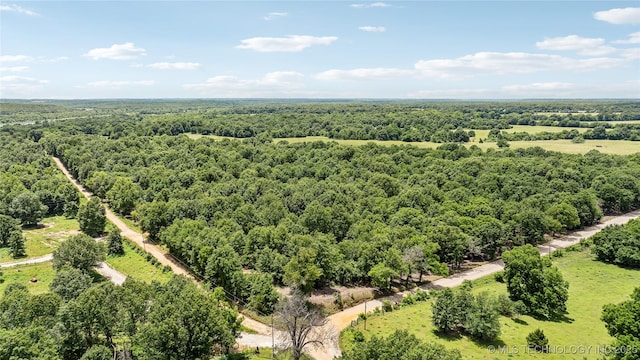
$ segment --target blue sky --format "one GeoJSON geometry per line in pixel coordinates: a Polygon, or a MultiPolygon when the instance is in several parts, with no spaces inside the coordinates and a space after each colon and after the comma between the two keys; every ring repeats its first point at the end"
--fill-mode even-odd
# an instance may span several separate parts
{"type": "Polygon", "coordinates": [[[498,99],[539,98],[640,98],[640,7],[636,1],[391,1],[379,2],[339,1],[180,1],[2,1],[0,5],[0,98],[417,98],[498,99]]]}

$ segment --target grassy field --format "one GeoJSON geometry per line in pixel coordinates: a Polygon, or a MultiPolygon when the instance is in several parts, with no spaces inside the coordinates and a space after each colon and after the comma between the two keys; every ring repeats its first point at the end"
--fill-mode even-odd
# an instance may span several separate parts
{"type": "MultiPolygon", "coordinates": [[[[75,234],[79,233],[79,226],[76,219],[69,219],[63,216],[45,217],[40,223],[45,226],[39,228],[27,229],[23,232],[26,238],[25,248],[28,258],[43,256],[52,252],[57,248],[62,241],[75,234]]],[[[15,260],[10,255],[7,247],[0,249],[0,262],[7,262],[15,260]]]]}
{"type": "MultiPolygon", "coordinates": [[[[521,148],[540,147],[546,150],[568,153],[580,154],[584,154],[592,150],[596,150],[602,153],[624,155],[634,154],[640,152],[640,142],[617,140],[587,140],[583,143],[579,144],[573,143],[569,140],[542,140],[538,141],[515,141],[509,142],[510,148],[514,149],[521,148]]],[[[278,138],[273,140],[274,142],[281,141],[286,141],[290,143],[297,143],[321,141],[334,141],[340,144],[354,146],[359,146],[371,143],[387,146],[415,146],[421,148],[436,148],[442,145],[441,143],[425,142],[384,141],[376,140],[347,140],[331,139],[321,136],[309,136],[311,137],[289,138],[278,138]]],[[[476,137],[470,142],[464,145],[468,147],[474,145],[484,150],[491,149],[498,149],[496,142],[488,142],[480,143],[475,139],[486,138],[487,134],[483,136],[481,132],[488,134],[488,130],[476,130],[476,137]]],[[[544,127],[546,126],[517,126],[513,129],[509,129],[510,132],[517,131],[525,131],[518,128],[529,128],[540,129],[544,128],[564,130],[565,129],[569,130],[574,128],[544,127]]],[[[203,137],[207,137],[216,140],[231,139],[235,138],[210,135],[188,134],[187,136],[193,139],[198,139],[203,137]]],[[[587,129],[579,129],[583,131],[587,129]]]]}
{"type": "MultiPolygon", "coordinates": [[[[500,130],[507,133],[525,132],[531,134],[536,134],[545,132],[552,133],[558,133],[566,130],[567,131],[576,130],[581,133],[583,133],[590,129],[586,128],[570,127],[544,126],[538,126],[518,125],[514,125],[509,129],[500,130]]],[[[480,139],[486,139],[488,136],[490,130],[473,130],[476,134],[475,138],[477,142],[479,138],[480,139]]],[[[473,129],[464,129],[468,131],[473,129]]]]}
{"type": "Polygon", "coordinates": [[[144,256],[133,250],[132,246],[127,240],[123,240],[125,254],[121,256],[108,256],[106,262],[114,268],[130,277],[150,283],[151,281],[155,280],[163,283],[169,280],[171,276],[171,272],[164,272],[159,268],[147,261],[144,256]]]}
{"type": "MultiPolygon", "coordinates": [[[[520,353],[508,356],[491,354],[487,348],[489,344],[475,342],[466,337],[446,337],[438,335],[431,324],[431,301],[407,307],[379,316],[370,317],[367,323],[367,331],[362,330],[362,324],[358,326],[368,338],[372,335],[385,336],[398,329],[408,330],[423,340],[438,342],[452,349],[459,349],[465,359],[491,359],[495,358],[526,359],[566,359],[568,355],[552,354],[537,354],[525,353],[527,334],[538,328],[542,329],[549,340],[549,345],[556,346],[584,345],[593,347],[591,354],[584,355],[588,360],[600,357],[595,352],[595,346],[609,344],[614,340],[608,334],[600,318],[602,306],[609,303],[617,303],[628,299],[633,289],[640,284],[640,271],[625,269],[593,260],[588,250],[584,252],[570,252],[554,261],[561,271],[564,277],[570,284],[569,293],[567,321],[563,322],[540,321],[528,316],[523,316],[518,320],[504,317],[500,318],[502,334],[492,345],[516,346],[520,353]]],[[[491,276],[474,283],[473,292],[488,291],[495,294],[506,293],[506,285],[495,282],[491,276]]],[[[348,339],[343,338],[342,344],[348,347],[348,339]]],[[[582,359],[583,355],[574,357],[582,359]]]]}
{"type": "Polygon", "coordinates": [[[51,261],[37,264],[26,265],[0,269],[3,274],[2,278],[4,281],[0,283],[0,297],[6,287],[12,283],[17,283],[25,285],[29,289],[32,294],[44,293],[49,291],[49,286],[55,275],[51,261]],[[37,282],[31,282],[30,279],[37,279],[37,282]]]}

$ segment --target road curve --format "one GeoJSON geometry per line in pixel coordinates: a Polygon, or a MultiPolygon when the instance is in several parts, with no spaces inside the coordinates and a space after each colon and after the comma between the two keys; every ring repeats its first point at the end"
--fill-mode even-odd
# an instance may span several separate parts
{"type": "Polygon", "coordinates": [[[6,268],[16,266],[32,264],[40,263],[50,261],[53,259],[53,254],[48,254],[43,256],[23,260],[10,262],[0,263],[0,268],[6,268]]]}
{"type": "MultiPolygon", "coordinates": [[[[154,244],[146,242],[142,234],[130,228],[105,205],[105,214],[108,220],[114,224],[121,232],[121,235],[126,238],[151,255],[159,261],[163,265],[169,266],[174,273],[179,275],[183,275],[193,280],[198,286],[200,285],[196,278],[191,274],[189,270],[180,263],[168,253],[158,246],[154,244]]],[[[85,198],[90,199],[93,195],[83,187],[70,173],[58,157],[52,157],[56,165],[85,198]]],[[[248,318],[246,316],[242,324],[247,328],[262,334],[270,334],[270,327],[248,318]]],[[[113,273],[114,269],[107,267],[101,267],[99,272],[105,271],[107,277],[113,280],[121,278],[118,275],[113,273]]]]}
{"type": "MultiPolygon", "coordinates": [[[[640,209],[635,211],[620,215],[612,218],[599,224],[592,226],[573,232],[544,244],[538,246],[540,253],[544,256],[557,250],[565,248],[578,243],[582,240],[590,237],[602,230],[606,227],[612,225],[621,225],[640,217],[640,209]]],[[[434,281],[429,284],[420,287],[425,290],[459,286],[466,280],[474,280],[494,274],[504,269],[504,264],[501,259],[445,278],[434,281]]],[[[329,324],[339,331],[343,330],[351,324],[351,322],[357,319],[359,314],[364,313],[365,304],[359,304],[359,305],[346,309],[338,313],[329,316],[329,324]]],[[[336,356],[340,356],[341,352],[337,344],[337,337],[337,333],[333,343],[326,345],[321,349],[313,350],[308,352],[317,360],[331,360],[336,356]]],[[[390,296],[369,301],[366,303],[367,313],[382,306],[382,301],[386,300],[398,302],[412,291],[405,291],[390,296]]]]}
{"type": "MultiPolygon", "coordinates": [[[[313,349],[308,352],[315,360],[331,360],[335,357],[341,355],[338,343],[339,332],[350,325],[352,321],[357,319],[358,315],[364,312],[365,304],[360,304],[330,316],[326,331],[334,331],[334,339],[328,344],[319,349],[313,349]]],[[[625,224],[629,221],[640,217],[640,209],[610,219],[604,222],[569,234],[537,247],[542,255],[547,255],[551,252],[576,244],[602,230],[607,226],[617,224],[625,224]]],[[[175,273],[184,275],[193,278],[185,268],[159,247],[153,244],[144,243],[143,235],[131,229],[120,219],[108,209],[106,209],[107,218],[122,231],[122,235],[132,241],[152,255],[164,265],[169,265],[175,273]]],[[[503,270],[505,264],[500,260],[492,262],[449,277],[440,279],[420,288],[428,289],[460,286],[464,280],[473,280],[490,275],[503,270]]],[[[262,334],[258,335],[243,334],[238,343],[248,346],[262,346],[267,343],[267,337],[270,333],[269,327],[253,320],[245,318],[243,325],[262,334]]],[[[388,297],[367,301],[367,312],[372,311],[376,308],[381,307],[383,300],[400,301],[408,292],[401,292],[388,297]]],[[[88,200],[92,194],[84,189],[81,184],[77,182],[58,158],[53,157],[56,164],[65,175],[88,200]]]]}

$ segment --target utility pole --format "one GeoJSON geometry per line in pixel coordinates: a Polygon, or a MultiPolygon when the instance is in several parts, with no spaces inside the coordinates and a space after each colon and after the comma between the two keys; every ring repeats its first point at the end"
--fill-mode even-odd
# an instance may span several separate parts
{"type": "Polygon", "coordinates": [[[364,308],[365,306],[364,315],[364,330],[366,331],[367,314],[367,301],[365,298],[364,308]]]}

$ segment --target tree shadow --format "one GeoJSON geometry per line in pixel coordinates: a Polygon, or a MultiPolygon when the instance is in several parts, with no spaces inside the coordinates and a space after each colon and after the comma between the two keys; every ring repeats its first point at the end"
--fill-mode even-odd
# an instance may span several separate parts
{"type": "Polygon", "coordinates": [[[464,337],[458,332],[441,332],[436,329],[431,330],[431,332],[441,340],[450,341],[457,341],[462,339],[464,337]]]}
{"type": "Polygon", "coordinates": [[[48,227],[47,225],[40,223],[36,223],[38,224],[33,224],[23,225],[21,226],[23,230],[32,230],[43,229],[48,227]]]}
{"type": "Polygon", "coordinates": [[[486,340],[478,339],[471,337],[468,338],[475,344],[480,347],[488,348],[487,347],[489,346],[500,347],[504,347],[507,345],[506,344],[503,340],[499,338],[492,340],[486,340]]]}
{"type": "Polygon", "coordinates": [[[528,322],[525,321],[519,318],[511,318],[512,321],[518,324],[523,325],[529,325],[528,322]]]}
{"type": "Polygon", "coordinates": [[[530,316],[539,321],[545,321],[557,323],[573,323],[575,319],[568,317],[567,314],[559,314],[548,317],[540,314],[530,314],[530,316]]]}
{"type": "Polygon", "coordinates": [[[106,281],[107,281],[107,279],[96,271],[97,270],[92,269],[88,271],[88,275],[91,276],[93,284],[94,283],[100,283],[106,281]]]}

